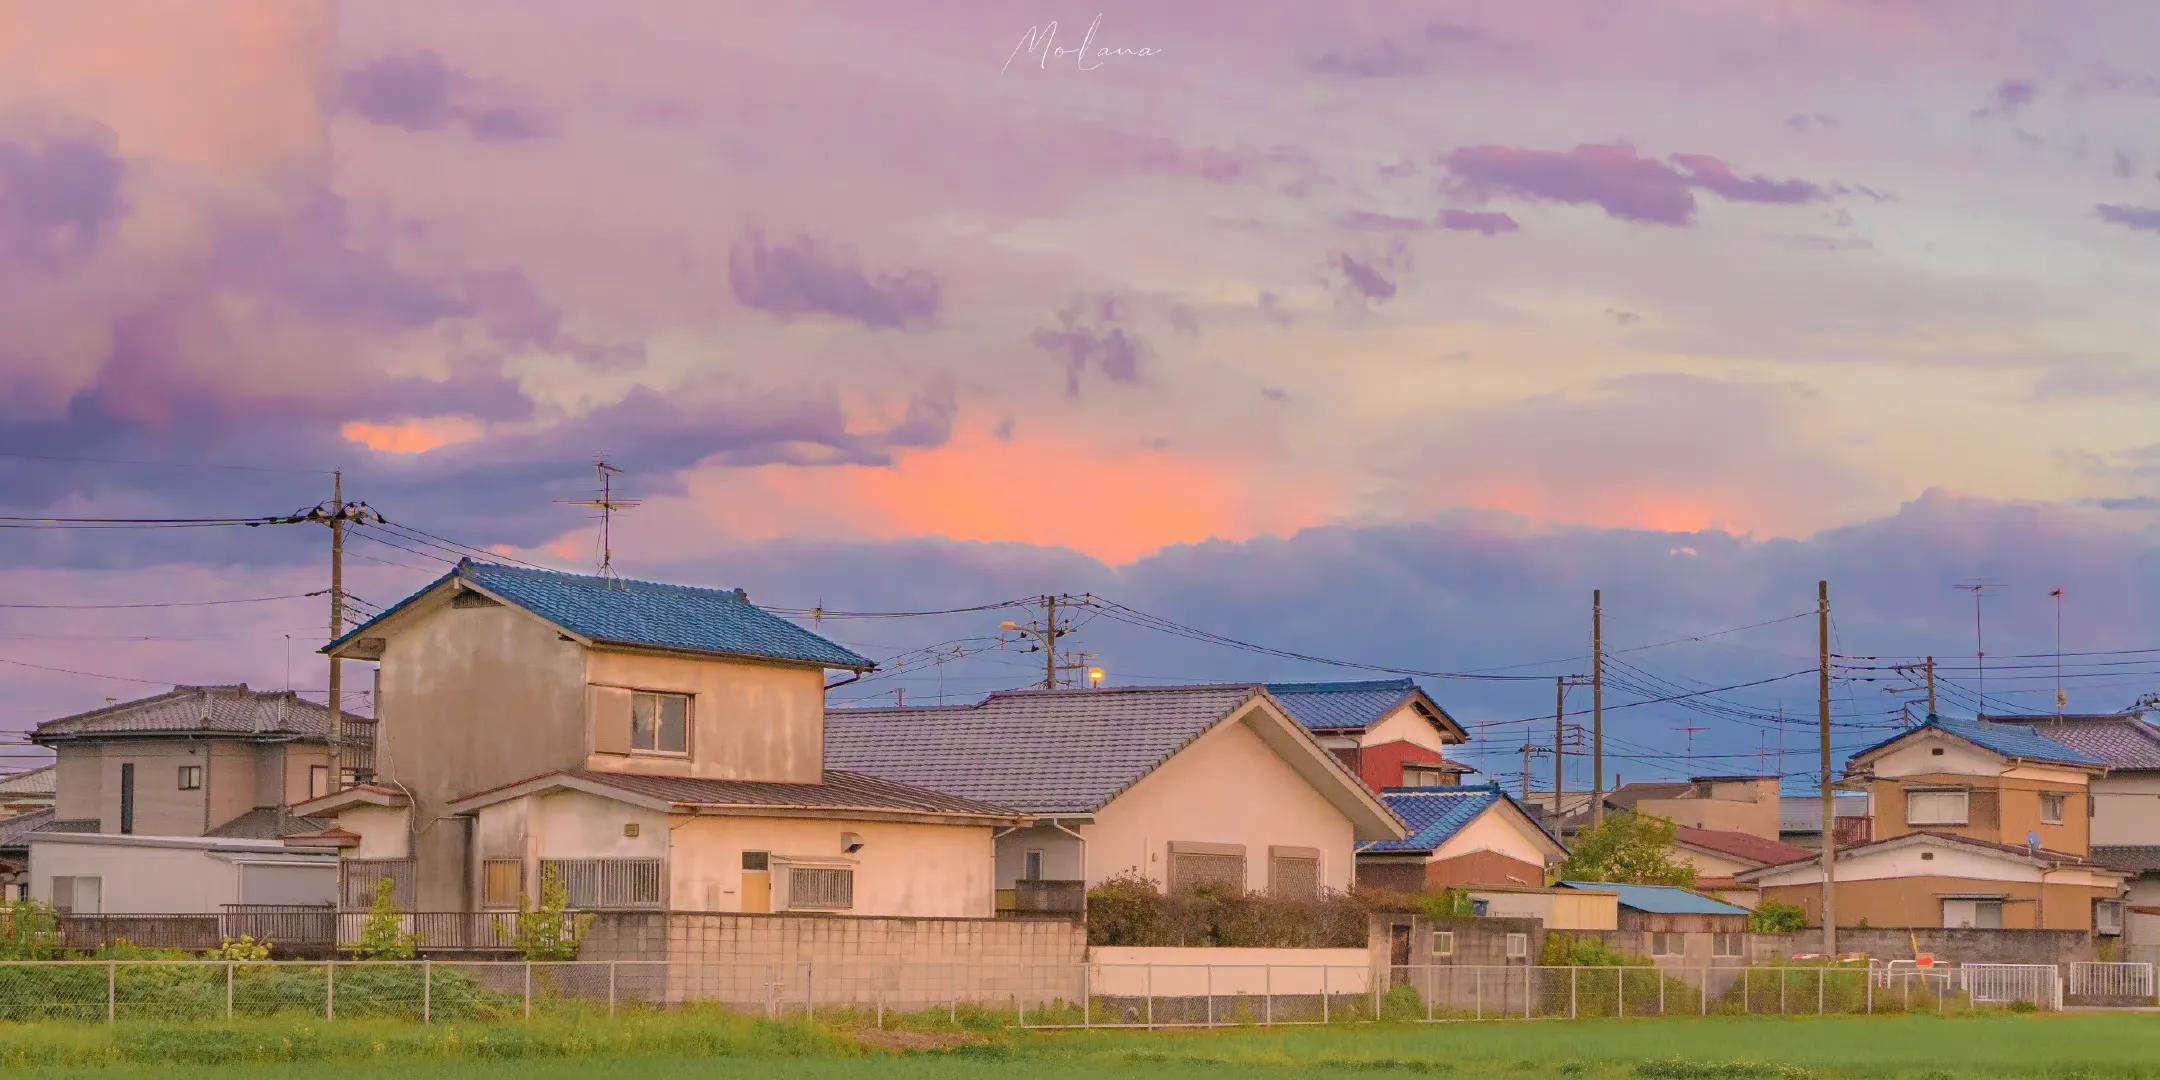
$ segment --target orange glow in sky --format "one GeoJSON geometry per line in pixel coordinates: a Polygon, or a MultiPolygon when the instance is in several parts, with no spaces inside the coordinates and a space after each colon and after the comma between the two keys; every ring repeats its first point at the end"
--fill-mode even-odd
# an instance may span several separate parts
{"type": "Polygon", "coordinates": [[[472,440],[482,433],[481,427],[476,421],[456,417],[408,420],[393,424],[373,424],[349,421],[339,431],[347,441],[357,443],[377,452],[400,454],[423,454],[445,446],[472,440]]]}

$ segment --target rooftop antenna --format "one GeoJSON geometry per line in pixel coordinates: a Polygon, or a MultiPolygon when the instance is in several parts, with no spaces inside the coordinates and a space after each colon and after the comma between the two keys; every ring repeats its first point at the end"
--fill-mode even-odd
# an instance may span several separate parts
{"type": "Polygon", "coordinates": [[[596,500],[555,500],[560,503],[599,509],[601,518],[601,553],[599,576],[612,582],[616,577],[612,564],[611,525],[613,511],[632,509],[640,505],[642,500],[614,499],[612,495],[612,477],[625,471],[596,456],[595,466],[600,482],[600,497],[596,500]]]}
{"type": "Polygon", "coordinates": [[[1975,615],[1977,679],[1976,683],[1976,719],[1983,719],[1986,706],[1984,689],[1985,685],[1985,657],[1981,599],[1986,590],[2007,588],[2002,584],[1982,579],[1974,579],[1952,586],[1957,589],[1970,592],[1973,596],[1975,615]]]}
{"type": "Polygon", "coordinates": [[[2061,659],[2062,627],[2062,603],[2065,592],[2059,585],[2048,594],[2055,600],[2055,719],[2060,722],[2067,699],[2062,687],[2061,659]]]}
{"type": "Polygon", "coordinates": [[[1686,755],[1689,774],[1694,774],[1696,762],[1693,746],[1695,733],[1708,730],[1705,726],[1675,725],[1676,730],[1684,734],[1686,746],[1686,755]]]}

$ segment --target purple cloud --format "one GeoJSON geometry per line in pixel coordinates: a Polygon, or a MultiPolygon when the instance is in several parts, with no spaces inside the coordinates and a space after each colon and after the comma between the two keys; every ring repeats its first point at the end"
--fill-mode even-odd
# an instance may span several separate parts
{"type": "Polygon", "coordinates": [[[111,223],[123,213],[119,192],[126,165],[114,152],[109,133],[71,137],[50,137],[34,142],[0,142],[0,248],[25,264],[55,270],[95,250],[111,223]]]}
{"type": "Polygon", "coordinates": [[[1113,382],[1134,383],[1140,379],[1140,365],[1152,352],[1145,340],[1121,325],[1123,305],[1115,294],[1076,300],[1058,313],[1058,326],[1037,328],[1029,338],[1035,347],[1059,360],[1066,369],[1068,396],[1078,397],[1082,378],[1091,367],[1113,382]]]}
{"type": "Polygon", "coordinates": [[[1633,146],[1583,144],[1565,152],[1487,145],[1454,149],[1440,160],[1454,176],[1459,190],[1475,198],[1508,195],[1555,202],[1598,205],[1611,217],[1645,223],[1682,226],[1692,223],[1697,204],[1692,189],[1700,188],[1734,201],[1769,203],[1804,203],[1824,200],[1831,194],[1814,182],[1739,176],[1721,160],[1711,155],[1677,154],[1668,162],[1642,156],[1633,146]]]}
{"type": "Polygon", "coordinates": [[[2038,86],[2029,79],[2009,78],[1997,84],[1991,104],[1975,111],[1972,115],[1978,117],[1993,115],[2011,115],[2023,109],[2037,99],[2038,86]]]}
{"type": "Polygon", "coordinates": [[[1362,262],[1347,254],[1337,256],[1337,265],[1351,286],[1368,300],[1379,303],[1392,299],[1397,294],[1397,286],[1374,265],[1362,262]]]}
{"type": "Polygon", "coordinates": [[[750,228],[730,247],[729,276],[734,295],[744,306],[784,317],[817,314],[852,320],[873,328],[893,328],[932,322],[940,308],[940,282],[926,270],[915,268],[873,275],[863,271],[853,252],[804,233],[791,242],[768,245],[762,229],[750,228]]]}
{"type": "Polygon", "coordinates": [[[349,109],[371,122],[412,131],[435,131],[460,123],[473,137],[488,141],[532,139],[552,134],[552,125],[542,115],[513,105],[475,100],[484,96],[477,82],[429,49],[406,54],[384,56],[347,71],[341,83],[341,99],[349,109]]]}
{"type": "Polygon", "coordinates": [[[2096,207],[2096,214],[2104,221],[2140,231],[2160,232],[2160,209],[2124,204],[2101,204],[2096,207]]]}
{"type": "Polygon", "coordinates": [[[1396,232],[1422,230],[1426,223],[1416,218],[1360,210],[1347,213],[1340,217],[1337,223],[1343,228],[1365,231],[1396,232]]]}
{"type": "Polygon", "coordinates": [[[1519,231],[1519,224],[1508,214],[1503,212],[1473,211],[1457,209],[1442,209],[1435,221],[1440,228],[1455,231],[1475,232],[1487,236],[1519,231]]]}

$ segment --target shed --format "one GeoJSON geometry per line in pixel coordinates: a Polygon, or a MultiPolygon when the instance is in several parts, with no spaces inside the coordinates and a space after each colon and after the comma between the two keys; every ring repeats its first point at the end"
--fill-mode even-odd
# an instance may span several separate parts
{"type": "Polygon", "coordinates": [[[334,849],[295,848],[276,840],[36,832],[30,836],[31,896],[72,914],[219,914],[230,905],[332,905],[336,899],[339,857],[334,849]]]}
{"type": "Polygon", "coordinates": [[[1562,887],[1576,890],[1611,893],[1618,897],[1618,929],[1661,933],[1744,933],[1750,914],[1747,909],[1685,889],[1669,886],[1570,881],[1560,883],[1562,887]]]}

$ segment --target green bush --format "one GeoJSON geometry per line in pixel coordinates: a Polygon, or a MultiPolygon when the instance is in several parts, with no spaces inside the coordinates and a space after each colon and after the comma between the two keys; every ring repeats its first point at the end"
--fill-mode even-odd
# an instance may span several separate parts
{"type": "Polygon", "coordinates": [[[0,961],[41,960],[59,958],[64,953],[56,915],[50,906],[34,900],[24,900],[0,905],[0,961]]]}
{"type": "Polygon", "coordinates": [[[1088,937],[1093,946],[1347,947],[1363,947],[1367,942],[1370,905],[1355,894],[1327,893],[1310,900],[1288,900],[1205,885],[1185,895],[1167,896],[1152,881],[1134,871],[1105,880],[1088,894],[1088,937]]]}
{"type": "Polygon", "coordinates": [[[1748,926],[1749,932],[1763,934],[1794,934],[1807,926],[1806,912],[1800,907],[1771,900],[1764,900],[1750,915],[1748,926]]]}
{"type": "Polygon", "coordinates": [[[388,877],[376,882],[368,914],[358,940],[351,950],[356,959],[379,961],[403,961],[413,959],[417,954],[418,942],[415,936],[404,931],[402,918],[395,905],[394,893],[397,883],[388,877]]]}

